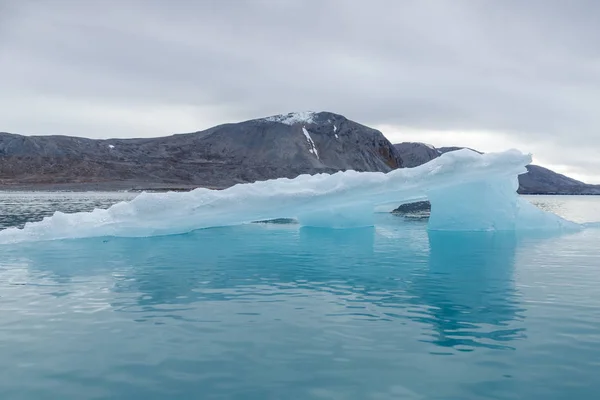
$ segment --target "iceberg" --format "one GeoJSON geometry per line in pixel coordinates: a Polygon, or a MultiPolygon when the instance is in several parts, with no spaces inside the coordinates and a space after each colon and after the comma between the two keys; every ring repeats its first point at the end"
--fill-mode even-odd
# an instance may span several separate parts
{"type": "Polygon", "coordinates": [[[517,195],[518,175],[527,172],[525,166],[531,162],[531,155],[514,150],[498,153],[481,154],[465,149],[447,153],[423,165],[413,168],[397,169],[387,173],[346,171],[332,174],[302,175],[293,179],[285,178],[237,185],[224,190],[197,189],[187,193],[142,193],[130,202],[121,202],[109,208],[73,214],[56,213],[39,222],[26,224],[22,229],[10,228],[0,232],[0,243],[109,236],[136,237],[181,234],[204,228],[227,226],[284,218],[294,218],[303,226],[346,228],[370,226],[374,224],[375,209],[386,204],[401,204],[409,201],[430,200],[431,212],[428,230],[463,231],[553,230],[577,230],[582,226],[541,210],[517,195]]]}

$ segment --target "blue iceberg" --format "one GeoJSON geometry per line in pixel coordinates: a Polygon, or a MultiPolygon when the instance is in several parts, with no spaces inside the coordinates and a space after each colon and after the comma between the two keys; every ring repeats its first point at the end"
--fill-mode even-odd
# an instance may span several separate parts
{"type": "Polygon", "coordinates": [[[480,154],[466,149],[448,153],[419,167],[394,170],[388,173],[346,171],[333,174],[302,175],[294,179],[285,178],[237,185],[224,190],[197,189],[186,193],[143,193],[130,202],[121,202],[107,209],[99,209],[86,213],[63,214],[59,212],[39,222],[25,224],[23,229],[11,228],[0,232],[0,243],[108,236],[129,237],[144,237],[185,233],[204,228],[236,225],[279,218],[295,218],[303,226],[346,228],[373,226],[376,208],[427,199],[432,203],[428,229],[438,231],[578,230],[582,226],[541,210],[517,195],[518,175],[527,172],[525,166],[531,163],[531,155],[514,150],[498,153],[480,154]]]}

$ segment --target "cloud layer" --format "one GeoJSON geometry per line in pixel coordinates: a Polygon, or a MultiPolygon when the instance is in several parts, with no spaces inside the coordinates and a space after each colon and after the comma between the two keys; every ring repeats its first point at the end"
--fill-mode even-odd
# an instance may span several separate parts
{"type": "Polygon", "coordinates": [[[600,3],[594,0],[468,1],[388,0],[356,1],[334,0],[171,1],[153,0],[52,0],[46,1],[0,0],[0,130],[29,134],[65,134],[98,137],[154,136],[206,128],[215,124],[299,110],[329,110],[369,125],[379,126],[393,141],[412,140],[432,141],[434,145],[478,145],[488,151],[514,147],[533,152],[537,160],[589,181],[600,182],[600,113],[596,112],[600,99],[600,34],[600,3]]]}

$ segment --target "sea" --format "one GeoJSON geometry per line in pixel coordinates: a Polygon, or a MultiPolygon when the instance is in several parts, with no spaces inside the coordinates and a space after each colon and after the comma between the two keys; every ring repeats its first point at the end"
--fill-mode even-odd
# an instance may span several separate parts
{"type": "MultiPolygon", "coordinates": [[[[147,399],[546,399],[598,399],[600,390],[600,229],[593,227],[570,233],[477,232],[427,232],[427,217],[380,213],[375,227],[355,229],[323,229],[302,227],[292,223],[261,223],[199,230],[187,234],[144,238],[97,238],[0,245],[0,399],[147,399]]],[[[0,228],[23,225],[58,212],[87,211],[134,198],[133,193],[0,193],[0,228]]],[[[577,222],[600,222],[600,196],[527,196],[533,204],[577,222]]]]}

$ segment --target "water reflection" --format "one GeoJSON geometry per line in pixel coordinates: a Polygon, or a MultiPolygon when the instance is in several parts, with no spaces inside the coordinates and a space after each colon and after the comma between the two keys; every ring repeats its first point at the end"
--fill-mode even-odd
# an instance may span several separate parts
{"type": "MultiPolygon", "coordinates": [[[[11,249],[1,248],[7,254],[0,263],[10,267],[11,255],[27,262],[30,270],[42,271],[45,277],[63,285],[67,294],[70,282],[86,276],[111,276],[112,307],[115,312],[132,313],[132,319],[143,322],[151,317],[182,318],[185,311],[204,303],[217,307],[224,302],[238,314],[251,307],[257,313],[270,311],[260,308],[260,301],[279,301],[288,308],[314,306],[322,299],[329,299],[311,312],[315,316],[356,326],[366,323],[413,321],[421,325],[421,334],[415,340],[461,351],[470,351],[480,347],[499,349],[511,348],[509,341],[525,337],[522,308],[514,282],[514,259],[520,240],[512,233],[461,233],[425,232],[421,224],[395,230],[395,237],[382,236],[374,228],[339,230],[310,228],[249,226],[204,230],[177,236],[129,239],[125,238],[90,239],[19,245],[11,249]]],[[[206,320],[204,315],[195,315],[196,320],[206,320]]],[[[219,320],[229,318],[224,313],[219,320]]]]}
{"type": "Polygon", "coordinates": [[[524,337],[524,330],[521,323],[524,310],[520,304],[519,294],[514,284],[515,254],[519,241],[514,232],[429,232],[430,254],[428,268],[425,274],[416,279],[413,288],[424,303],[429,305],[428,314],[417,319],[432,324],[434,329],[429,340],[433,343],[445,347],[454,347],[464,351],[472,350],[477,347],[500,348],[510,348],[506,342],[524,337]]]}

